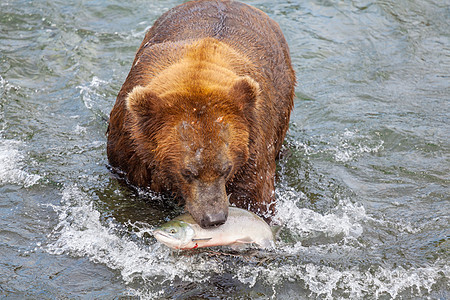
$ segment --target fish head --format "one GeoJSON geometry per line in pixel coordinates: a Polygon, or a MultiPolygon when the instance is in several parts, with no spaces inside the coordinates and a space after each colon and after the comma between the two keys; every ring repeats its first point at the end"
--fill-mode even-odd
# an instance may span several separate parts
{"type": "Polygon", "coordinates": [[[185,248],[189,246],[193,239],[195,235],[195,231],[190,224],[181,220],[173,220],[166,223],[153,231],[154,237],[160,242],[172,248],[179,249],[185,248]]]}

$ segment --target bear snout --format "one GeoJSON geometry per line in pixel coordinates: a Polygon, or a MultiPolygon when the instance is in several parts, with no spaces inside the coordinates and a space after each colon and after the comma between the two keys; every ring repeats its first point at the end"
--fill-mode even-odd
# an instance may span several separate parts
{"type": "Polygon", "coordinates": [[[223,211],[222,211],[218,213],[211,213],[213,214],[206,213],[202,219],[199,225],[203,228],[208,228],[218,226],[223,224],[226,222],[228,213],[223,211]]]}
{"type": "Polygon", "coordinates": [[[190,199],[186,199],[186,208],[196,222],[203,228],[208,228],[218,226],[223,224],[226,222],[228,215],[228,209],[229,203],[225,187],[225,182],[224,178],[220,178],[214,181],[206,183],[202,182],[193,183],[191,195],[190,199]]]}

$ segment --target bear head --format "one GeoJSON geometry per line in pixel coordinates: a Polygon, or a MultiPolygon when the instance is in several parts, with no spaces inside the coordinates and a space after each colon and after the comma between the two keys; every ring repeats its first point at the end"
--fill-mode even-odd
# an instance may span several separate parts
{"type": "Polygon", "coordinates": [[[136,154],[151,172],[151,181],[148,185],[155,184],[165,189],[179,194],[184,201],[187,210],[201,227],[206,228],[223,224],[227,220],[229,202],[225,184],[241,172],[249,157],[249,144],[251,140],[253,119],[260,93],[258,83],[249,77],[240,77],[229,87],[215,86],[199,87],[193,90],[168,92],[157,95],[148,87],[136,86],[129,94],[126,100],[126,106],[129,113],[130,133],[136,154]]]}

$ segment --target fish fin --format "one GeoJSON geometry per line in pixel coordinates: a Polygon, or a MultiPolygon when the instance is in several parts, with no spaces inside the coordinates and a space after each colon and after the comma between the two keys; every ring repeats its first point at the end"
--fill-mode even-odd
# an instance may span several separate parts
{"type": "Polygon", "coordinates": [[[253,239],[249,237],[245,237],[247,238],[244,238],[236,240],[236,243],[241,244],[246,244],[253,243],[253,239]]]}
{"type": "Polygon", "coordinates": [[[275,226],[271,226],[271,229],[273,234],[274,240],[277,240],[279,237],[281,231],[283,227],[280,225],[273,225],[275,226]]]}
{"type": "Polygon", "coordinates": [[[240,244],[237,243],[230,245],[230,248],[234,251],[242,251],[248,249],[249,245],[248,243],[244,244],[240,244]]]}
{"type": "Polygon", "coordinates": [[[236,240],[234,244],[230,245],[231,249],[235,251],[242,251],[247,249],[251,247],[252,244],[254,244],[254,240],[253,239],[249,237],[244,237],[246,238],[243,238],[236,240]]]}
{"type": "Polygon", "coordinates": [[[275,242],[272,240],[264,240],[259,243],[257,243],[257,246],[261,249],[270,249],[275,247],[275,242]]]}
{"type": "Polygon", "coordinates": [[[202,241],[208,241],[212,239],[213,238],[193,238],[192,240],[193,242],[202,241]]]}

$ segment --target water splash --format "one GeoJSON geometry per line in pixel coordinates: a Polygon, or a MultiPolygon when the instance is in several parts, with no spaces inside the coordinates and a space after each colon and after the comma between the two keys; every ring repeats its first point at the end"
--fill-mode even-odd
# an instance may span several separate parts
{"type": "Polygon", "coordinates": [[[258,279],[263,280],[268,284],[280,286],[285,282],[297,282],[309,290],[309,297],[315,298],[336,299],[336,293],[341,292],[340,298],[357,299],[367,298],[370,299],[376,299],[383,298],[387,295],[394,299],[400,295],[403,291],[411,290],[415,292],[415,296],[420,297],[427,293],[431,292],[432,287],[442,275],[448,278],[450,269],[448,266],[443,266],[435,265],[423,268],[384,267],[380,266],[367,270],[360,270],[357,266],[346,270],[341,270],[338,268],[310,263],[304,264],[297,264],[293,263],[286,265],[247,267],[239,268],[237,277],[241,280],[249,283],[249,287],[252,287],[258,279]]]}
{"type": "MultiPolygon", "coordinates": [[[[59,217],[59,223],[52,235],[54,241],[46,247],[50,253],[59,255],[64,254],[87,257],[92,261],[104,264],[110,268],[121,272],[122,278],[128,284],[136,280],[147,282],[151,285],[154,278],[161,278],[159,282],[173,281],[176,277],[186,281],[202,282],[208,279],[208,272],[212,271],[221,272],[221,266],[213,261],[204,261],[194,256],[181,259],[174,258],[165,246],[155,243],[147,243],[142,237],[144,233],[148,233],[153,228],[140,224],[130,224],[139,229],[137,234],[132,234],[111,219],[103,220],[100,213],[95,208],[88,195],[82,192],[77,186],[73,185],[65,188],[62,194],[62,202],[60,206],[53,206],[59,217]]],[[[154,287],[157,291],[158,283],[154,287]]]]}
{"type": "Polygon", "coordinates": [[[377,153],[383,149],[384,141],[381,140],[377,141],[373,141],[373,138],[358,134],[358,131],[351,131],[347,129],[342,134],[337,135],[337,142],[333,143],[338,145],[329,149],[334,152],[334,157],[335,161],[340,162],[346,162],[351,161],[366,153],[377,153]]]}
{"type": "Polygon", "coordinates": [[[395,266],[371,260],[369,264],[351,263],[353,261],[370,260],[365,250],[357,241],[364,234],[363,223],[371,219],[362,207],[343,200],[334,211],[324,215],[307,209],[298,208],[294,204],[300,195],[288,190],[282,196],[276,218],[285,223],[285,229],[297,234],[299,240],[289,241],[279,241],[276,251],[250,255],[243,253],[231,259],[226,252],[216,252],[213,256],[206,250],[191,253],[173,251],[155,241],[151,235],[154,226],[141,222],[126,222],[122,225],[111,218],[106,218],[96,209],[94,201],[76,185],[66,186],[62,192],[61,206],[53,206],[59,217],[58,225],[50,236],[50,242],[46,247],[48,252],[57,255],[66,254],[79,257],[86,257],[96,263],[101,263],[114,270],[119,271],[123,280],[129,287],[127,294],[137,296],[143,299],[152,299],[168,296],[179,285],[184,282],[207,283],[215,277],[230,274],[237,284],[252,289],[256,284],[270,287],[275,298],[290,290],[284,287],[286,283],[294,283],[309,293],[307,297],[330,299],[340,297],[353,299],[368,297],[376,299],[388,296],[395,298],[406,291],[415,296],[427,295],[438,280],[449,277],[449,268],[443,261],[437,261],[432,265],[425,267],[413,267],[395,266]],[[321,235],[332,239],[327,242],[304,247],[304,238],[312,235],[317,239],[321,235]]]}
{"type": "Polygon", "coordinates": [[[77,87],[79,91],[82,101],[87,109],[93,112],[93,113],[101,118],[106,119],[109,114],[108,110],[102,106],[108,98],[106,90],[110,87],[110,82],[101,79],[96,76],[94,76],[90,82],[86,84],[78,86],[77,87]]]}
{"type": "Polygon", "coordinates": [[[26,188],[30,187],[38,183],[42,176],[35,174],[31,174],[23,170],[25,167],[25,162],[24,164],[25,157],[22,151],[18,149],[23,148],[23,143],[19,141],[11,140],[6,140],[0,139],[0,184],[15,184],[20,185],[26,188]]]}
{"type": "Polygon", "coordinates": [[[336,132],[330,136],[325,137],[323,136],[310,137],[312,142],[293,141],[293,143],[297,149],[301,149],[308,156],[323,155],[330,156],[334,161],[344,163],[356,160],[365,154],[374,154],[378,153],[384,149],[384,141],[373,136],[369,136],[359,133],[358,129],[352,130],[346,129],[342,132],[336,132]]]}
{"type": "Polygon", "coordinates": [[[300,192],[287,189],[283,191],[277,206],[277,214],[274,219],[279,223],[283,224],[292,231],[304,236],[308,236],[322,234],[329,237],[340,236],[356,238],[362,234],[363,230],[360,222],[367,218],[364,207],[355,205],[347,201],[341,201],[333,213],[323,215],[310,209],[297,207],[296,203],[298,202],[299,196],[302,198],[307,197],[300,192]]]}

